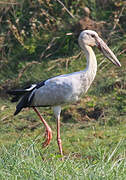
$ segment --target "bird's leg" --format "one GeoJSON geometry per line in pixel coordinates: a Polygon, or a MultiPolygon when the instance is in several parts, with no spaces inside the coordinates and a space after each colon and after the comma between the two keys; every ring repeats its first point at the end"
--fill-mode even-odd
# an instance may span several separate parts
{"type": "Polygon", "coordinates": [[[47,138],[43,144],[43,147],[47,147],[45,146],[49,145],[50,142],[52,138],[52,131],[50,127],[44,119],[39,112],[36,107],[33,107],[34,110],[37,114],[44,125],[45,125],[46,129],[46,134],[45,134],[47,138]]]}
{"type": "Polygon", "coordinates": [[[60,114],[57,118],[57,141],[59,148],[60,154],[63,156],[62,144],[60,134],[60,114]]]}
{"type": "MultiPolygon", "coordinates": [[[[63,156],[62,144],[60,134],[60,116],[61,110],[61,106],[56,106],[54,107],[53,108],[54,114],[57,120],[57,141],[59,149],[61,155],[63,156]]],[[[62,159],[63,161],[63,158],[62,159]]]]}

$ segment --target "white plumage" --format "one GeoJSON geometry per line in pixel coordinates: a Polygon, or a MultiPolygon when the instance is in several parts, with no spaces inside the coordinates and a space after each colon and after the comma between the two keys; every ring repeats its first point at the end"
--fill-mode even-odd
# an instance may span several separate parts
{"type": "Polygon", "coordinates": [[[81,73],[74,73],[67,76],[59,76],[54,78],[48,79],[50,80],[45,81],[45,85],[39,88],[34,90],[34,96],[31,106],[53,106],[60,105],[77,101],[84,92],[86,92],[87,89],[89,84],[89,80],[85,77],[81,77],[84,75],[83,72],[79,72],[81,73]]]}
{"type": "Polygon", "coordinates": [[[119,66],[121,66],[121,65],[115,55],[98,35],[96,32],[90,30],[86,30],[82,32],[81,33],[78,40],[80,46],[86,55],[87,65],[85,70],[68,74],[62,75],[55,77],[49,79],[40,83],[31,85],[31,86],[22,90],[17,90],[9,91],[9,94],[14,95],[13,101],[14,101],[18,100],[20,96],[21,98],[18,105],[17,104],[15,115],[19,113],[20,112],[22,108],[29,107],[33,107],[33,108],[40,118],[44,124],[46,128],[46,132],[47,138],[43,146],[47,146],[50,142],[52,135],[51,129],[40,114],[36,108],[36,107],[41,106],[39,107],[46,106],[52,106],[54,111],[54,114],[57,119],[57,140],[59,148],[61,155],[63,155],[60,134],[60,117],[61,107],[63,104],[67,104],[72,103],[78,101],[81,96],[86,93],[96,75],[97,67],[97,63],[95,55],[91,47],[93,46],[97,46],[105,56],[115,64],[119,66]]]}

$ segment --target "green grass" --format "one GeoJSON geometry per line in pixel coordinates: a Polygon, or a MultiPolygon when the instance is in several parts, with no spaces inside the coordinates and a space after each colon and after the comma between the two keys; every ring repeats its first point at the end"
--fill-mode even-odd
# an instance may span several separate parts
{"type": "MultiPolygon", "coordinates": [[[[56,148],[57,148],[54,139],[49,148],[42,149],[40,139],[40,135],[30,137],[24,140],[22,139],[22,135],[17,139],[15,139],[15,143],[9,146],[2,145],[0,153],[0,179],[88,179],[93,179],[91,180],[98,179],[126,179],[126,160],[125,151],[126,143],[125,138],[120,137],[116,142],[109,137],[108,139],[104,137],[103,139],[98,138],[91,135],[94,130],[90,130],[90,135],[88,129],[79,134],[77,130],[77,135],[71,135],[71,138],[67,135],[71,133],[69,128],[69,133],[67,130],[64,139],[62,140],[66,141],[63,144],[65,148],[67,148],[65,144],[71,139],[70,149],[69,150],[69,154],[67,154],[65,149],[65,159],[62,163],[60,155],[58,155],[56,148]],[[90,144],[86,149],[81,146],[87,144],[87,138],[91,139],[90,140],[90,144]],[[81,139],[86,133],[87,137],[83,137],[83,139],[81,139]],[[82,150],[84,154],[82,156],[82,150]]],[[[108,132],[108,134],[111,134],[112,129],[106,129],[108,132]]]]}

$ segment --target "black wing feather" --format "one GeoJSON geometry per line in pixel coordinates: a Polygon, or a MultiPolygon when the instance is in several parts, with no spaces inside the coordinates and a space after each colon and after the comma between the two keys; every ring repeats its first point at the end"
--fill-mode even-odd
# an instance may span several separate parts
{"type": "Polygon", "coordinates": [[[45,81],[42,82],[40,82],[36,84],[32,84],[32,85],[27,87],[23,89],[21,89],[11,90],[7,91],[7,93],[13,96],[14,96],[11,101],[11,102],[15,102],[19,100],[20,98],[20,100],[17,106],[16,105],[16,110],[14,114],[15,115],[16,115],[23,109],[21,108],[29,107],[33,99],[34,95],[34,92],[31,97],[31,94],[34,89],[37,89],[43,86],[44,86],[45,82],[45,81]],[[30,96],[30,100],[29,98],[30,96]]]}

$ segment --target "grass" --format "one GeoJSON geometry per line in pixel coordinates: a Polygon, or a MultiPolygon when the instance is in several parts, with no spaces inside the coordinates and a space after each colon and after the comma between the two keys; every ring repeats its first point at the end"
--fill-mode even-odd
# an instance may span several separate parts
{"type": "MultiPolygon", "coordinates": [[[[22,141],[21,138],[17,139],[14,144],[12,144],[9,148],[3,145],[1,148],[0,169],[0,178],[3,179],[88,179],[112,179],[125,179],[126,175],[126,163],[125,150],[126,142],[124,138],[121,138],[117,144],[113,142],[113,146],[109,141],[109,148],[102,143],[103,140],[97,139],[99,138],[94,138],[92,143],[87,149],[84,155],[79,154],[82,149],[78,141],[75,146],[80,146],[80,150],[77,152],[72,153],[72,152],[65,156],[65,160],[62,162],[60,159],[60,155],[55,154],[56,150],[54,144],[52,144],[45,150],[41,148],[40,143],[38,143],[39,136],[37,136],[33,139],[29,139],[22,141]]],[[[71,150],[73,149],[73,145],[71,145],[71,150]]],[[[66,137],[67,140],[67,134],[66,137]]],[[[75,147],[74,150],[75,152],[75,147]]]]}

